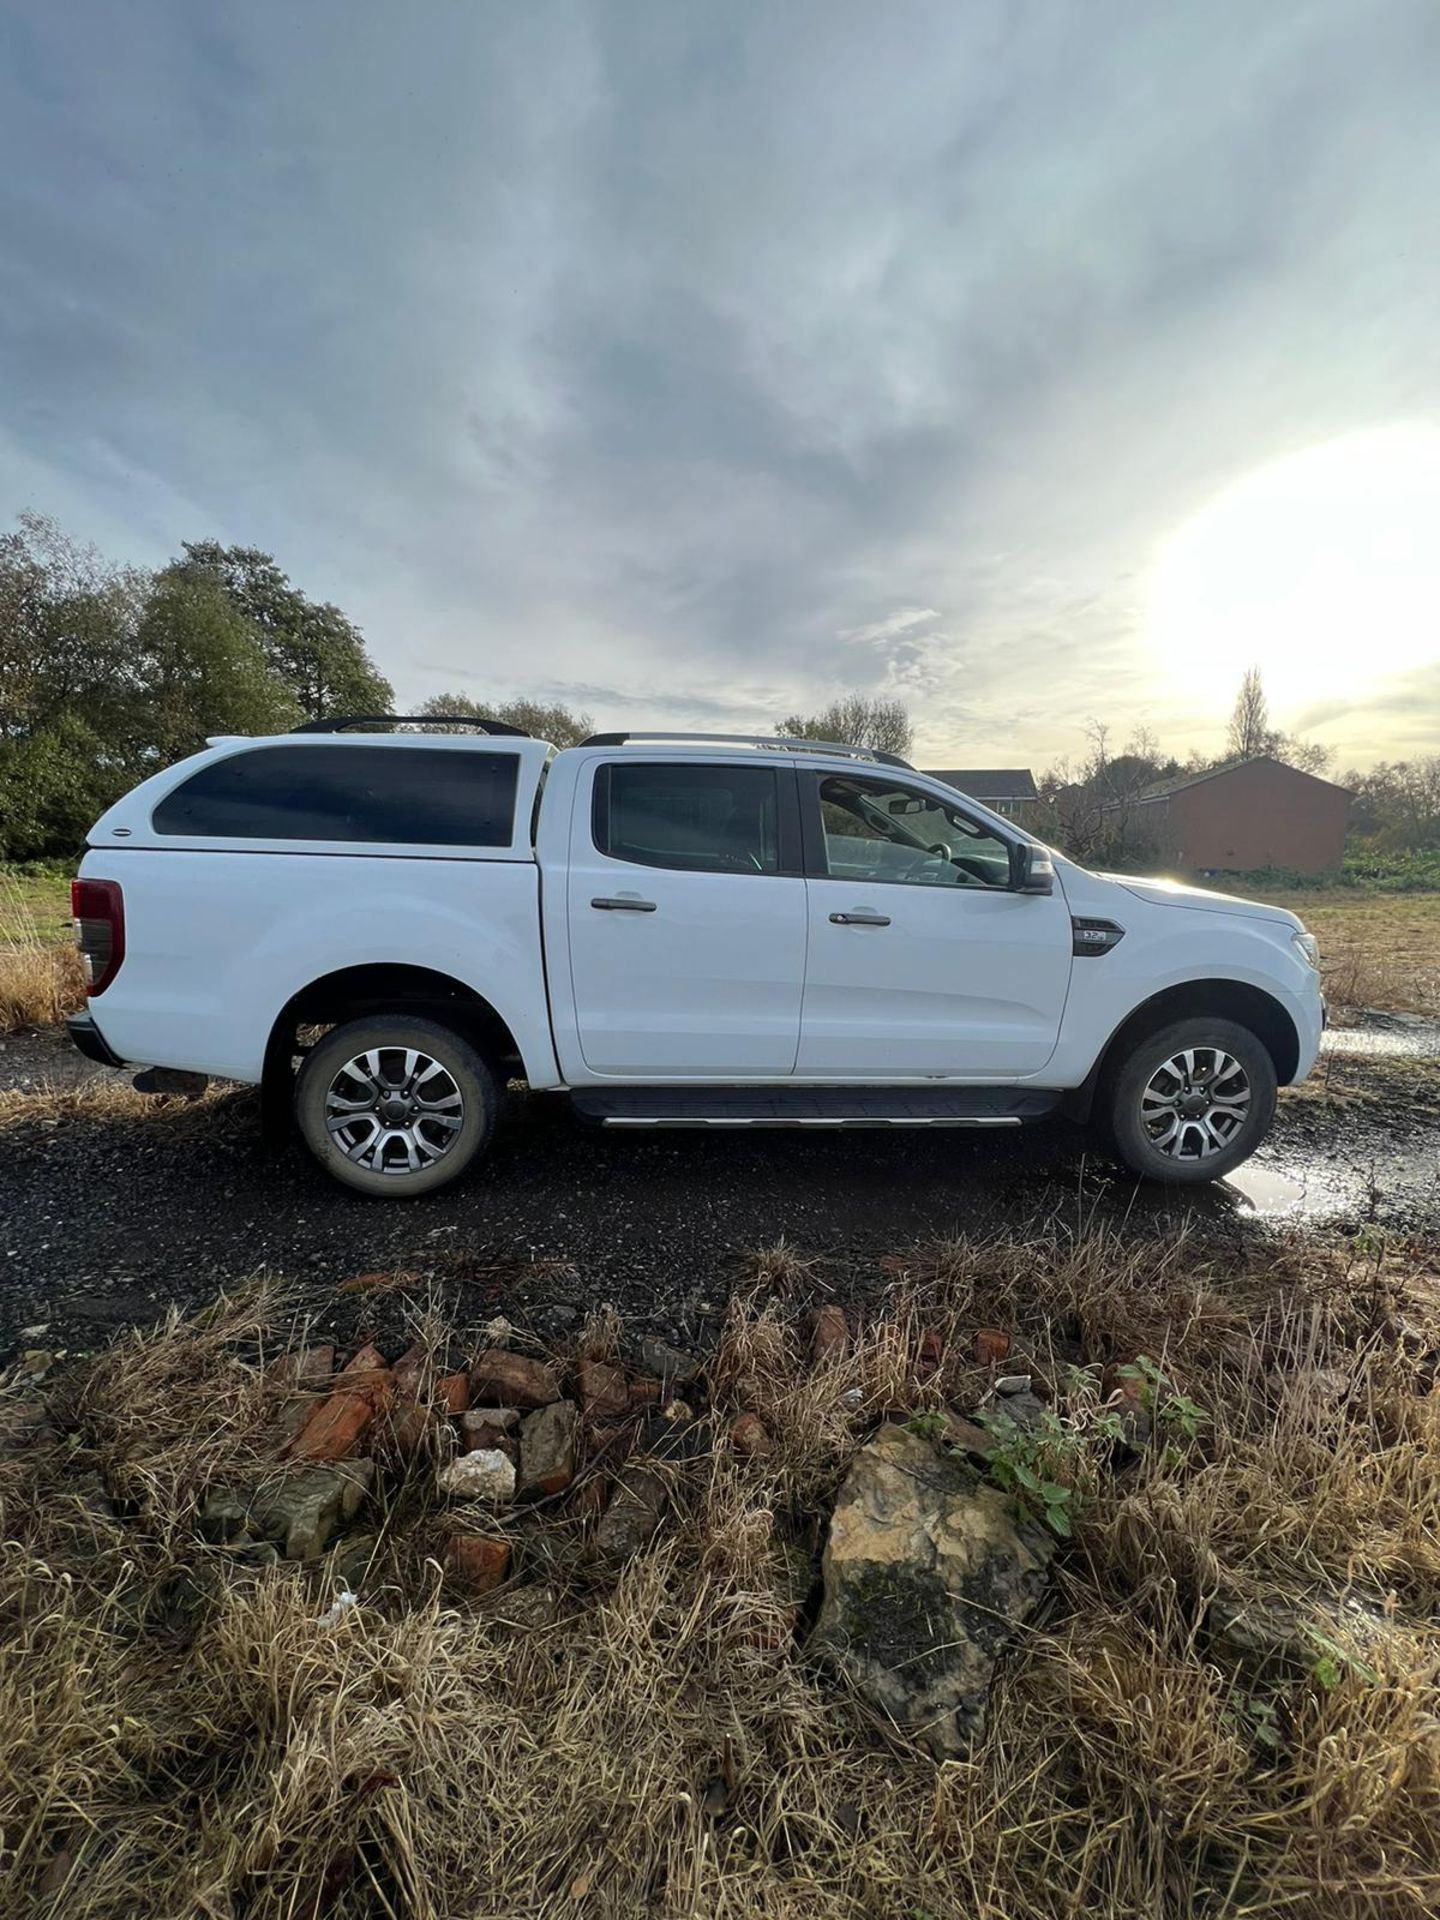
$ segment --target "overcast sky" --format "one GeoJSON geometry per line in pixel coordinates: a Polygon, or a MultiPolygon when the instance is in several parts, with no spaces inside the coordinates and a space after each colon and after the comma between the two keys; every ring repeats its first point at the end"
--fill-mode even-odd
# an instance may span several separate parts
{"type": "Polygon", "coordinates": [[[349,611],[407,704],[441,687],[566,698],[607,724],[760,725],[854,685],[906,698],[930,763],[1013,764],[1081,750],[1086,715],[1153,727],[1171,747],[1216,746],[1240,667],[1257,654],[1282,717],[1362,760],[1440,746],[1440,9],[1430,0],[1175,0],[884,0],[280,0],[213,8],[185,0],[6,0],[0,26],[0,519],[32,506],[118,557],[157,562],[202,536],[267,547],[306,590],[349,611]]]}

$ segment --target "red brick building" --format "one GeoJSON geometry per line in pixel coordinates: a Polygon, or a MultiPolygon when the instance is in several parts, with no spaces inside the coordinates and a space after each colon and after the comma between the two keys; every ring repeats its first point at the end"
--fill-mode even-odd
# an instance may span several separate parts
{"type": "Polygon", "coordinates": [[[1189,873],[1245,872],[1270,867],[1315,874],[1341,865],[1351,798],[1346,788],[1268,757],[1258,757],[1186,779],[1141,798],[1136,823],[1167,860],[1189,873]]]}

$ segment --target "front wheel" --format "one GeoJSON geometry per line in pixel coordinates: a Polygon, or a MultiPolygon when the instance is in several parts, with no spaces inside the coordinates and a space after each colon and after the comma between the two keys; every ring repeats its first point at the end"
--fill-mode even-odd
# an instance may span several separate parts
{"type": "Polygon", "coordinates": [[[427,1019],[400,1015],[359,1019],[334,1028],[307,1056],[295,1082],[295,1106],[298,1125],[310,1149],[330,1174],[358,1191],[385,1198],[406,1198],[436,1191],[460,1176],[489,1142],[498,1112],[499,1094],[493,1073],[472,1046],[452,1030],[427,1019]]]}
{"type": "Polygon", "coordinates": [[[1198,1016],[1179,1021],[1137,1042],[1120,1064],[1110,1086],[1109,1117],[1115,1148],[1126,1165],[1140,1176],[1174,1184],[1198,1184],[1220,1179],[1252,1154],[1270,1131],[1275,1111],[1277,1082],[1274,1064],[1268,1050],[1251,1031],[1230,1020],[1198,1016]]]}

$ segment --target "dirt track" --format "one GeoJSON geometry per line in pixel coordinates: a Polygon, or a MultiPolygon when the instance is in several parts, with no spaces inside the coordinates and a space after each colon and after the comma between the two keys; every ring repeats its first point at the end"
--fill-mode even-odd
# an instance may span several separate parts
{"type": "Polygon", "coordinates": [[[1324,1232],[1355,1233],[1368,1224],[1428,1237],[1440,1234],[1440,1068],[1430,1056],[1434,1034],[1401,1029],[1361,1039],[1341,1036],[1319,1079],[1284,1100],[1275,1136],[1230,1184],[1178,1194],[1139,1184],[1096,1156],[1085,1136],[1058,1121],[1018,1133],[666,1134],[640,1138],[582,1129],[557,1098],[518,1096],[488,1165],[451,1192],[405,1205],[363,1201],[327,1181],[299,1149],[276,1156],[261,1149],[252,1094],[151,1117],[45,1118],[43,1081],[74,1058],[52,1034],[9,1042],[0,1064],[6,1084],[35,1092],[36,1107],[0,1132],[0,1343],[95,1346],[119,1324],[150,1319],[172,1302],[192,1306],[262,1266],[304,1277],[306,1302],[339,1325],[399,1315],[400,1297],[336,1293],[347,1276],[396,1266],[417,1272],[462,1322],[499,1311],[553,1325],[607,1299],[674,1339],[704,1338],[749,1250],[785,1241],[822,1257],[813,1284],[848,1296],[880,1279],[879,1260],[917,1240],[1111,1224],[1128,1233],[1187,1220],[1222,1246],[1302,1217],[1324,1232]]]}

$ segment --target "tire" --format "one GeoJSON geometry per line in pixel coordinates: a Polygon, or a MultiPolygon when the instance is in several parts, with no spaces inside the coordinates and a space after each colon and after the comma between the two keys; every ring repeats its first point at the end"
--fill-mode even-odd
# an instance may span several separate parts
{"type": "Polygon", "coordinates": [[[1275,1113],[1277,1081],[1274,1063],[1266,1047],[1251,1031],[1229,1019],[1200,1016],[1180,1020],[1139,1040],[1124,1056],[1109,1083],[1108,1117],[1113,1144],[1123,1164],[1142,1177],[1177,1185],[1196,1185],[1221,1179],[1254,1152],[1269,1132],[1275,1113]]]}
{"type": "Polygon", "coordinates": [[[490,1143],[501,1098],[493,1073],[469,1042],[445,1026],[424,1018],[395,1015],[358,1019],[333,1029],[307,1056],[295,1081],[296,1123],[317,1160],[334,1178],[362,1193],[386,1199],[404,1199],[435,1192],[461,1176],[490,1143]],[[395,1102],[387,1112],[379,1104],[388,1098],[395,1102]]]}

